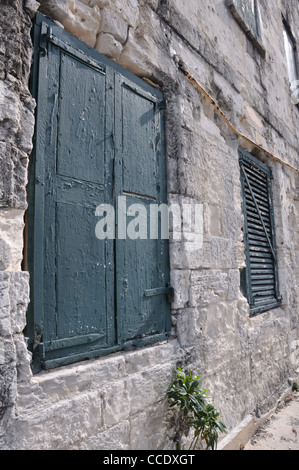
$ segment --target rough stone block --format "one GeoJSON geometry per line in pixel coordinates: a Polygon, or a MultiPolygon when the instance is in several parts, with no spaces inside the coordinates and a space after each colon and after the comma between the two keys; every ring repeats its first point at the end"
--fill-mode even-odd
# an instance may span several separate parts
{"type": "Polygon", "coordinates": [[[3,158],[0,162],[0,169],[3,176],[0,186],[0,206],[5,207],[13,207],[17,209],[27,209],[27,196],[26,192],[28,156],[9,144],[2,145],[0,142],[1,151],[3,151],[3,158]]]}
{"type": "Polygon", "coordinates": [[[107,8],[103,8],[101,11],[101,21],[100,32],[102,33],[111,34],[116,40],[122,44],[124,44],[127,39],[128,33],[128,25],[121,17],[111,10],[107,8]]]}
{"type": "Polygon", "coordinates": [[[16,350],[17,363],[18,381],[19,384],[23,382],[27,384],[32,375],[30,364],[31,364],[32,354],[28,351],[26,342],[24,340],[23,335],[17,333],[14,337],[14,343],[16,350]]]}
{"type": "Polygon", "coordinates": [[[12,407],[15,402],[16,394],[16,370],[13,363],[0,366],[0,422],[6,412],[12,407]]]}
{"type": "Polygon", "coordinates": [[[167,433],[167,423],[161,418],[165,416],[167,404],[165,400],[162,400],[155,405],[132,417],[131,422],[131,434],[130,432],[132,450],[141,450],[164,449],[165,436],[167,433]],[[143,429],[142,434],[138,429],[143,429]]]}
{"type": "Polygon", "coordinates": [[[114,383],[112,387],[108,387],[105,391],[103,395],[104,405],[104,415],[103,417],[105,426],[109,427],[117,425],[120,422],[125,420],[129,418],[130,414],[130,398],[129,393],[127,389],[127,385],[126,381],[119,381],[114,383]]]}
{"type": "Polygon", "coordinates": [[[86,440],[86,444],[84,443],[81,447],[81,449],[92,450],[131,450],[130,437],[130,425],[129,421],[123,421],[116,425],[86,440]]]}
{"type": "Polygon", "coordinates": [[[10,274],[2,271],[0,274],[0,337],[10,336],[11,334],[10,306],[10,274]]]}
{"type": "Polygon", "coordinates": [[[189,302],[190,278],[190,271],[180,270],[172,270],[171,275],[171,284],[174,289],[175,293],[174,302],[173,300],[172,307],[174,309],[178,309],[187,307],[189,302]]]}
{"type": "Polygon", "coordinates": [[[40,6],[40,3],[35,0],[26,0],[25,6],[26,10],[30,13],[31,18],[33,19],[37,11],[40,6]]]}
{"type": "Polygon", "coordinates": [[[207,231],[210,235],[218,237],[222,236],[222,212],[220,207],[218,206],[208,205],[205,211],[207,223],[206,225],[207,227],[207,231]]]}
{"type": "MultiPolygon", "coordinates": [[[[159,73],[161,63],[163,63],[163,74],[173,75],[174,71],[173,64],[169,55],[169,54],[166,55],[161,52],[165,46],[164,42],[166,38],[160,23],[155,16],[151,16],[147,11],[146,17],[142,19],[142,22],[138,22],[138,26],[136,28],[130,28],[129,33],[128,40],[125,45],[119,60],[120,65],[139,76],[144,77],[157,76],[159,73]],[[153,41],[153,35],[155,35],[155,40],[153,41]]],[[[126,20],[128,23],[130,26],[130,21],[126,20]]]]}
{"type": "Polygon", "coordinates": [[[92,47],[94,47],[100,24],[100,13],[99,9],[96,5],[92,8],[76,0],[41,0],[41,6],[40,11],[45,14],[47,14],[52,18],[59,21],[65,28],[69,32],[92,47]]]}
{"type": "Polygon", "coordinates": [[[139,4],[138,0],[90,0],[88,5],[92,6],[97,5],[101,9],[107,7],[111,10],[115,12],[129,25],[133,27],[136,27],[138,19],[139,13],[139,4]]]}
{"type": "Polygon", "coordinates": [[[23,241],[24,219],[24,210],[8,209],[0,209],[0,270],[17,271],[21,269],[21,264],[23,257],[23,241]]]}
{"type": "Polygon", "coordinates": [[[11,293],[10,297],[11,301],[11,325],[13,334],[20,334],[22,337],[22,333],[27,323],[26,314],[29,301],[29,272],[20,271],[20,272],[11,273],[11,293]]]}
{"type": "Polygon", "coordinates": [[[199,344],[202,333],[201,324],[201,320],[200,318],[203,313],[202,311],[200,312],[196,309],[187,308],[180,312],[177,316],[177,321],[176,330],[179,344],[183,348],[189,348],[193,346],[197,343],[199,344]]]}
{"type": "MultiPolygon", "coordinates": [[[[23,96],[21,100],[17,93],[13,90],[12,83],[0,81],[0,169],[3,176],[0,186],[0,206],[7,207],[26,208],[26,192],[27,176],[28,156],[32,149],[32,140],[34,129],[34,118],[33,114],[35,105],[34,100],[25,94],[23,96]]],[[[15,83],[14,86],[20,86],[15,83]]]]}
{"type": "Polygon", "coordinates": [[[218,302],[226,299],[228,295],[229,289],[228,277],[228,273],[224,271],[218,271],[208,269],[210,270],[191,271],[190,282],[190,306],[195,307],[202,306],[206,306],[214,302],[218,302]]]}
{"type": "Polygon", "coordinates": [[[98,37],[95,48],[99,52],[103,54],[112,59],[118,60],[122,51],[122,46],[120,42],[119,42],[110,34],[101,33],[98,37]]]}
{"type": "Polygon", "coordinates": [[[25,327],[26,323],[26,313],[29,301],[29,274],[25,272],[14,272],[0,271],[0,336],[10,336],[14,334],[21,334],[25,327]]]}

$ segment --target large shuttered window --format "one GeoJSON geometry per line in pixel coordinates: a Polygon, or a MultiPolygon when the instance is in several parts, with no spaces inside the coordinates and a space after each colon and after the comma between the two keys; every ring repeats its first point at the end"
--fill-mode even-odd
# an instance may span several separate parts
{"type": "MultiPolygon", "coordinates": [[[[98,207],[103,205],[114,210],[116,228],[120,228],[119,201],[128,208],[141,207],[148,215],[150,204],[165,204],[167,200],[163,118],[164,100],[161,92],[126,71],[84,44],[38,13],[34,31],[35,53],[33,91],[37,103],[35,149],[31,159],[29,193],[28,269],[31,275],[31,300],[27,331],[34,360],[34,370],[53,367],[167,339],[170,328],[168,241],[159,237],[153,240],[147,237],[133,239],[126,235],[126,224],[121,232],[102,239],[95,234],[99,218],[98,207]]],[[[137,214],[128,211],[131,223],[137,214]]]]}
{"type": "Polygon", "coordinates": [[[277,257],[275,239],[275,233],[272,192],[271,186],[272,174],[270,169],[264,164],[245,151],[240,149],[239,153],[243,199],[244,225],[244,238],[246,258],[246,268],[242,274],[242,285],[243,291],[249,302],[251,314],[255,315],[279,306],[281,302],[279,291],[277,257]]]}

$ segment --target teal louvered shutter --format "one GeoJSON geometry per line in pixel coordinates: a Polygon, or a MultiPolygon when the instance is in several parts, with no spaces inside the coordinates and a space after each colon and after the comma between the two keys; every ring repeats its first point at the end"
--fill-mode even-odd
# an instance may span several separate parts
{"type": "Polygon", "coordinates": [[[239,151],[240,158],[241,176],[243,196],[244,228],[244,236],[246,259],[246,269],[243,273],[242,286],[250,305],[251,314],[254,315],[271,309],[280,305],[281,301],[279,290],[277,257],[275,239],[275,233],[272,192],[271,185],[272,174],[269,168],[244,150],[239,151]]]}
{"type": "Polygon", "coordinates": [[[34,370],[52,367],[106,354],[128,347],[150,343],[167,337],[170,327],[168,244],[166,240],[97,239],[95,230],[97,225],[97,207],[104,203],[118,211],[118,196],[127,197],[128,210],[136,201],[149,210],[149,203],[166,202],[166,184],[163,130],[163,94],[131,74],[69,34],[44,16],[37,14],[34,32],[35,56],[32,90],[37,103],[35,146],[31,161],[28,221],[29,228],[28,245],[28,266],[31,276],[31,300],[27,333],[30,338],[30,347],[34,353],[34,370]],[[159,289],[154,296],[148,293],[154,288],[159,289]]]}

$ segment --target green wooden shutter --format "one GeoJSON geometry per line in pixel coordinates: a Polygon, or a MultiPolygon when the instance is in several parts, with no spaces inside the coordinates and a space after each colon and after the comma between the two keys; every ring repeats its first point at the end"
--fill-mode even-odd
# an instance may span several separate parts
{"type": "Polygon", "coordinates": [[[28,330],[37,370],[41,365],[47,368],[105,354],[140,343],[145,344],[166,337],[170,327],[168,244],[166,240],[99,240],[95,235],[96,209],[101,203],[109,204],[117,210],[118,196],[127,196],[128,207],[134,202],[143,202],[147,208],[150,202],[166,202],[165,160],[163,134],[162,94],[69,34],[38,13],[34,33],[35,51],[33,91],[37,101],[35,148],[31,163],[29,201],[29,232],[28,255],[31,278],[31,299],[28,330]],[[149,291],[160,288],[159,295],[150,296],[149,291]]]}
{"type": "MultiPolygon", "coordinates": [[[[163,129],[163,110],[161,106],[163,102],[163,95],[153,89],[140,86],[118,73],[116,80],[116,95],[118,104],[116,137],[117,141],[117,153],[116,157],[117,179],[116,186],[118,195],[126,198],[127,210],[130,206],[141,204],[144,212],[134,214],[144,218],[142,225],[147,228],[147,239],[132,240],[128,235],[125,240],[118,239],[116,243],[118,322],[118,342],[145,340],[154,342],[159,334],[163,340],[170,329],[169,318],[169,272],[167,268],[168,264],[168,242],[161,239],[161,232],[157,240],[150,240],[150,205],[155,204],[159,205],[167,202],[166,195],[166,180],[163,129]]],[[[135,218],[133,212],[131,221],[135,218]]]]}
{"type": "Polygon", "coordinates": [[[243,150],[239,151],[240,158],[241,176],[243,195],[243,206],[245,226],[244,227],[244,235],[246,258],[247,264],[243,286],[250,305],[252,315],[271,309],[280,305],[280,300],[278,277],[278,269],[275,239],[274,219],[271,183],[272,176],[271,171],[268,167],[243,150]]]}
{"type": "Polygon", "coordinates": [[[113,291],[114,273],[108,266],[113,266],[114,252],[109,243],[99,243],[94,234],[96,206],[112,201],[109,191],[112,182],[109,164],[112,154],[110,135],[113,119],[113,98],[107,91],[113,82],[113,76],[107,66],[99,61],[92,60],[74,44],[65,42],[63,32],[41,18],[35,31],[36,39],[41,49],[39,56],[39,78],[36,93],[38,103],[35,154],[35,171],[34,256],[32,270],[35,328],[40,331],[38,351],[45,366],[54,366],[68,361],[70,357],[80,359],[89,357],[99,350],[114,345],[114,295],[113,291]]]}

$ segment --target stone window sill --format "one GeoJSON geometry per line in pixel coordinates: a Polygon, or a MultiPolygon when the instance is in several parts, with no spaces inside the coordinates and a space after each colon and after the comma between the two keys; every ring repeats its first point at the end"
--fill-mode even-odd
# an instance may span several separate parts
{"type": "Polygon", "coordinates": [[[238,23],[241,28],[258,51],[264,59],[266,55],[266,51],[262,43],[262,41],[260,37],[247,25],[243,17],[241,12],[233,0],[227,0],[227,6],[229,9],[232,15],[238,23]]]}

